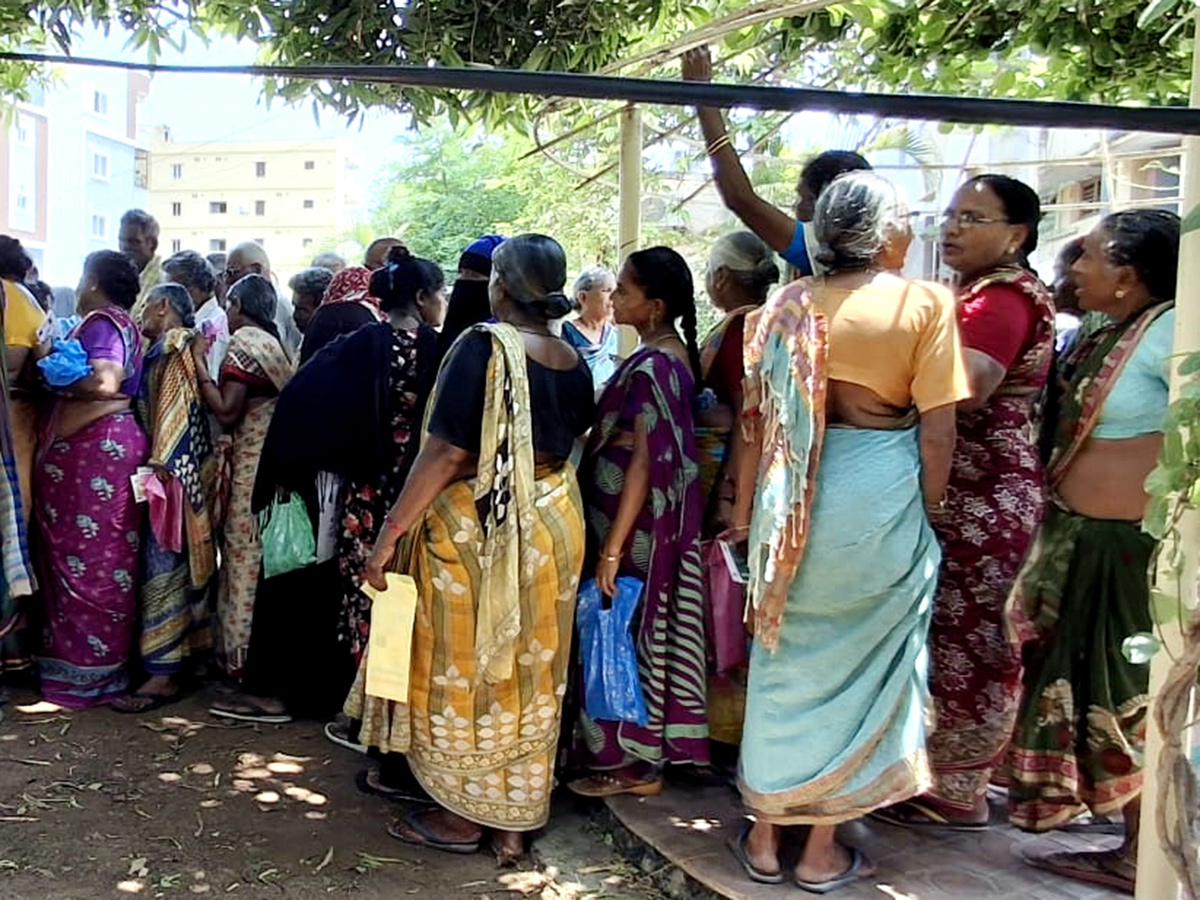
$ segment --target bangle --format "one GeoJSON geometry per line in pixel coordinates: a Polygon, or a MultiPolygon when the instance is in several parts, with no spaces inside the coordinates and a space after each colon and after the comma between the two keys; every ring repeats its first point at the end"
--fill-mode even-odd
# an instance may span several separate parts
{"type": "Polygon", "coordinates": [[[947,499],[944,497],[935,504],[926,503],[925,508],[928,514],[933,514],[944,513],[947,508],[947,499]]]}
{"type": "Polygon", "coordinates": [[[621,558],[621,554],[612,555],[602,554],[600,558],[602,562],[619,562],[621,558]]]}
{"type": "Polygon", "coordinates": [[[714,156],[723,149],[732,145],[732,140],[727,133],[708,146],[706,151],[708,156],[714,156]]]}

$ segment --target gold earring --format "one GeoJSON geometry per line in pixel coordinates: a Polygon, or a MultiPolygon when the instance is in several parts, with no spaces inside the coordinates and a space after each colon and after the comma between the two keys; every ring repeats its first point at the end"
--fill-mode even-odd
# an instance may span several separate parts
{"type": "Polygon", "coordinates": [[[1115,293],[1115,297],[1119,300],[1125,298],[1126,294],[1125,289],[1117,289],[1115,293]]]}

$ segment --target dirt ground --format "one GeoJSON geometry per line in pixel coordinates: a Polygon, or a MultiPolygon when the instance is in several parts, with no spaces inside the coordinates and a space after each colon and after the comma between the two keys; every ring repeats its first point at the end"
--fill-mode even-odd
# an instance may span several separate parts
{"type": "Polygon", "coordinates": [[[0,722],[0,898],[83,900],[105,897],[180,898],[190,896],[318,898],[331,894],[371,899],[494,900],[525,895],[551,900],[616,900],[659,896],[611,847],[612,840],[592,823],[588,810],[560,797],[550,827],[534,840],[534,852],[518,871],[499,872],[490,855],[455,856],[408,847],[389,837],[384,827],[398,808],[390,802],[358,792],[353,778],[368,760],[328,742],[315,721],[279,726],[227,724],[207,716],[203,695],[145,716],[126,716],[104,709],[64,713],[38,711],[33,692],[14,690],[0,722]]]}

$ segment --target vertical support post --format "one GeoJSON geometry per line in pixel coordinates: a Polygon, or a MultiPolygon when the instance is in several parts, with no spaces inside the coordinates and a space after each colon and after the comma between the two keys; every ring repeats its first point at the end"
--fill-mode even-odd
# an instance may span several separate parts
{"type": "MultiPolygon", "coordinates": [[[[643,139],[642,117],[640,109],[631,104],[622,110],[620,117],[618,262],[622,263],[641,244],[641,210],[643,165],[642,161],[643,139]]],[[[626,358],[637,346],[637,334],[630,328],[622,326],[619,330],[619,354],[626,358]]]]}
{"type": "MultiPolygon", "coordinates": [[[[1135,900],[1178,900],[1181,893],[1179,882],[1161,847],[1156,822],[1158,811],[1157,793],[1162,780],[1158,767],[1162,744],[1162,739],[1152,717],[1148,721],[1135,900]]],[[[1200,350],[1200,230],[1182,236],[1176,294],[1174,355],[1200,350]]],[[[1188,135],[1183,142],[1181,193],[1183,215],[1200,204],[1200,138],[1188,135]]],[[[1182,583],[1186,592],[1196,585],[1198,557],[1200,553],[1200,517],[1190,512],[1179,524],[1184,567],[1182,583]]],[[[1166,678],[1170,665],[1169,655],[1163,650],[1151,661],[1150,696],[1156,697],[1166,678]]],[[[1200,35],[1199,31],[1193,49],[1191,107],[1200,107],[1200,35]]],[[[1162,626],[1163,637],[1168,647],[1177,647],[1181,634],[1179,625],[1162,626]]],[[[1176,360],[1172,366],[1171,400],[1178,399],[1180,383],[1176,360]]],[[[1185,801],[1173,793],[1167,798],[1170,805],[1185,801]]],[[[1190,606],[1195,598],[1184,597],[1185,605],[1190,606]]],[[[1177,820],[1177,816],[1168,813],[1168,819],[1177,820]]]]}

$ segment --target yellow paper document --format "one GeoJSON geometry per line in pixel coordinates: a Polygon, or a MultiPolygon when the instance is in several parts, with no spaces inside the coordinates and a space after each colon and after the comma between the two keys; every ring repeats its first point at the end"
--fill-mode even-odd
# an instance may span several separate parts
{"type": "Polygon", "coordinates": [[[366,681],[366,694],[402,703],[408,703],[413,632],[417,600],[416,586],[412,577],[395,573],[386,573],[387,589],[381,592],[365,583],[362,590],[372,599],[371,624],[368,647],[366,681]]]}

